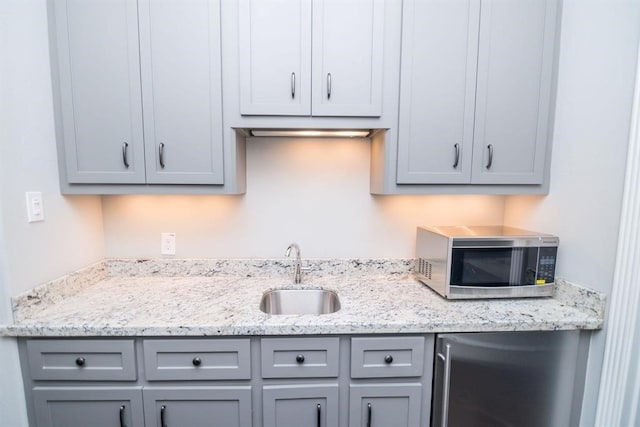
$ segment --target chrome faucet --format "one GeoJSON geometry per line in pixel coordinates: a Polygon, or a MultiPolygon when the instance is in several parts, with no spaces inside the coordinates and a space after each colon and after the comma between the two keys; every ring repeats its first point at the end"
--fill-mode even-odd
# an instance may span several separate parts
{"type": "Polygon", "coordinates": [[[301,272],[302,268],[301,263],[301,257],[300,250],[299,246],[295,243],[291,243],[288,247],[286,251],[286,256],[289,257],[292,249],[295,249],[296,254],[295,269],[294,268],[293,282],[296,284],[300,284],[302,281],[301,272]]]}

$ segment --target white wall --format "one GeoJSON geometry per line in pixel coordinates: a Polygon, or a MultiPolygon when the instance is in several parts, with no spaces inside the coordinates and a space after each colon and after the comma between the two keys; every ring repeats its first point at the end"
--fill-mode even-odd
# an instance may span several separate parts
{"type": "MultiPolygon", "coordinates": [[[[557,234],[561,239],[557,274],[563,278],[610,294],[613,277],[630,123],[640,25],[640,2],[633,0],[564,0],[556,118],[551,175],[551,190],[547,197],[507,197],[505,205],[505,223],[557,234]]],[[[593,424],[604,346],[605,332],[594,334],[591,347],[582,422],[586,427],[593,424]]]]}
{"type": "Polygon", "coordinates": [[[416,226],[432,224],[500,224],[503,219],[503,196],[373,196],[369,194],[369,143],[361,139],[321,139],[307,140],[254,138],[247,143],[247,193],[243,196],[103,196],[103,211],[107,257],[158,257],[161,232],[177,232],[177,257],[254,257],[265,258],[282,257],[288,244],[294,241],[300,244],[304,257],[318,258],[337,257],[413,257],[416,226]]]}
{"type": "MultiPolygon", "coordinates": [[[[9,297],[103,258],[104,254],[101,207],[100,197],[62,197],[59,193],[54,133],[45,0],[1,0],[0,5],[0,209],[0,323],[10,320],[9,297]],[[45,222],[27,224],[24,191],[35,191],[43,193],[45,222]]],[[[26,427],[26,414],[15,340],[3,337],[0,341],[0,421],[3,427],[26,427]]]]}

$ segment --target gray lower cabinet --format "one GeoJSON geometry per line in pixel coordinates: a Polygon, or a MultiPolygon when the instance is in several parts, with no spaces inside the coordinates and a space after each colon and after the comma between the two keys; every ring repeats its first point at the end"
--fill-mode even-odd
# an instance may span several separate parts
{"type": "Polygon", "coordinates": [[[20,339],[20,348],[23,373],[31,427],[318,427],[381,426],[417,427],[429,421],[434,335],[397,336],[334,336],[139,338],[98,338],[20,339]]]}
{"type": "Polygon", "coordinates": [[[349,394],[349,426],[358,427],[419,427],[429,422],[431,371],[431,363],[433,359],[433,336],[351,337],[351,380],[349,394]]]}
{"type": "Polygon", "coordinates": [[[210,427],[214,426],[227,427],[251,427],[251,386],[225,387],[214,387],[145,387],[143,392],[145,425],[149,427],[210,427]]]}
{"type": "Polygon", "coordinates": [[[337,383],[331,384],[295,385],[276,385],[263,387],[263,427],[330,427],[338,425],[339,413],[339,387],[337,383]]]}
{"type": "Polygon", "coordinates": [[[32,392],[35,411],[35,425],[39,427],[119,427],[144,426],[144,421],[142,410],[142,392],[140,387],[93,387],[69,386],[67,387],[35,387],[32,392]]]}
{"type": "Polygon", "coordinates": [[[390,426],[399,427],[420,427],[422,386],[419,382],[411,384],[366,384],[350,385],[349,427],[386,427],[390,426]]]}

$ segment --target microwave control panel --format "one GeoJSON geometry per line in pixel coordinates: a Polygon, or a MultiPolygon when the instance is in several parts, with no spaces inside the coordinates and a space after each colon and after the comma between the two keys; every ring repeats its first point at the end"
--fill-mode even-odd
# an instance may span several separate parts
{"type": "Polygon", "coordinates": [[[557,247],[541,247],[539,250],[538,268],[536,284],[541,284],[554,283],[555,277],[555,270],[557,251],[557,247]]]}

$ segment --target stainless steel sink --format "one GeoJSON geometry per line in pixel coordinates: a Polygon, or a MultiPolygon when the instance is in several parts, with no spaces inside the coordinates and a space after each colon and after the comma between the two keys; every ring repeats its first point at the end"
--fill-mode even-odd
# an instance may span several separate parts
{"type": "Polygon", "coordinates": [[[315,289],[279,289],[266,292],[262,297],[260,305],[260,309],[266,313],[276,315],[295,315],[306,314],[319,315],[337,312],[341,307],[338,295],[334,292],[329,290],[315,289]]]}

